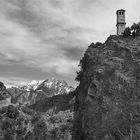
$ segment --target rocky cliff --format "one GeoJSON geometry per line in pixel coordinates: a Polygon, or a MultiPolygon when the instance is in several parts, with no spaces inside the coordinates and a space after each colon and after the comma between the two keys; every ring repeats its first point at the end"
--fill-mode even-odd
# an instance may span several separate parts
{"type": "Polygon", "coordinates": [[[92,43],[85,52],[84,56],[80,62],[81,70],[78,72],[77,79],[80,83],[76,90],[76,97],[75,110],[73,132],[73,140],[132,140],[136,140],[140,139],[140,76],[140,37],[136,37],[134,38],[130,37],[126,38],[121,36],[110,36],[104,44],[100,43],[92,43]]]}
{"type": "Polygon", "coordinates": [[[0,83],[0,108],[4,107],[2,106],[7,106],[11,104],[11,97],[8,91],[7,90],[5,85],[1,82],[0,83]]]}

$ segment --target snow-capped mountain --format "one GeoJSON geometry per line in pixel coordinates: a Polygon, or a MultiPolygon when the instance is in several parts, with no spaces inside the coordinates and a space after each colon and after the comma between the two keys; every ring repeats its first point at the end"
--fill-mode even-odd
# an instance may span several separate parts
{"type": "Polygon", "coordinates": [[[13,87],[8,89],[8,90],[11,94],[13,98],[12,97],[11,102],[16,103],[18,102],[23,104],[30,105],[31,105],[42,99],[50,97],[57,95],[63,94],[67,94],[72,91],[74,90],[74,88],[70,86],[63,80],[59,80],[52,78],[53,79],[48,79],[43,81],[43,80],[38,81],[34,80],[32,81],[28,84],[21,87],[13,87]]]}
{"type": "Polygon", "coordinates": [[[48,93],[48,96],[52,96],[61,94],[65,94],[69,93],[69,92],[74,90],[74,88],[70,86],[68,86],[68,84],[63,80],[57,80],[53,78],[52,79],[48,79],[42,82],[36,89],[36,90],[40,91],[40,90],[46,93],[48,93]]]}
{"type": "Polygon", "coordinates": [[[34,80],[31,81],[31,82],[26,85],[25,85],[19,88],[29,91],[30,91],[30,89],[36,90],[35,89],[44,81],[42,80],[38,80],[40,81],[34,80]]]}

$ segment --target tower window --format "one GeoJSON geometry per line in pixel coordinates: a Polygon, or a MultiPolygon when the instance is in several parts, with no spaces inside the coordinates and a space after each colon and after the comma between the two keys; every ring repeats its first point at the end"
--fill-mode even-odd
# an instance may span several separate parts
{"type": "Polygon", "coordinates": [[[119,12],[119,15],[123,15],[123,12],[119,12]]]}
{"type": "Polygon", "coordinates": [[[124,15],[124,12],[121,12],[120,10],[119,15],[124,15]]]}

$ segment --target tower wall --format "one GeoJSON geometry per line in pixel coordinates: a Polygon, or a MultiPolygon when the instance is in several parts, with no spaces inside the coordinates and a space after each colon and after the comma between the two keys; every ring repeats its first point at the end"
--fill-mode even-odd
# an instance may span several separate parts
{"type": "Polygon", "coordinates": [[[122,35],[125,29],[125,24],[118,24],[117,27],[117,35],[122,35]]]}
{"type": "Polygon", "coordinates": [[[126,23],[125,20],[125,10],[121,9],[119,11],[118,9],[116,13],[117,15],[117,25],[116,23],[117,31],[117,35],[122,35],[123,31],[124,33],[126,23]]]}

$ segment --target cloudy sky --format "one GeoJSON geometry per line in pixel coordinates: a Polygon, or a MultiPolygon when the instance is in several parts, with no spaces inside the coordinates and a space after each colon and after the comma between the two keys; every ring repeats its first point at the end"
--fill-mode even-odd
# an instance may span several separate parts
{"type": "Polygon", "coordinates": [[[140,1],[138,0],[0,0],[0,81],[2,81],[8,85],[21,85],[28,82],[32,80],[40,80],[49,78],[54,77],[58,79],[63,79],[67,81],[70,85],[74,85],[77,83],[74,81],[78,68],[79,60],[80,60],[88,46],[93,42],[99,41],[104,42],[109,35],[116,33],[116,26],[115,28],[116,20],[116,10],[121,8],[126,9],[126,17],[127,25],[130,25],[134,22],[140,21],[140,7],[139,9],[140,1]]]}

